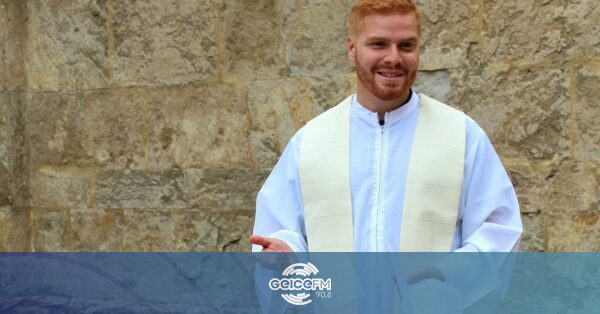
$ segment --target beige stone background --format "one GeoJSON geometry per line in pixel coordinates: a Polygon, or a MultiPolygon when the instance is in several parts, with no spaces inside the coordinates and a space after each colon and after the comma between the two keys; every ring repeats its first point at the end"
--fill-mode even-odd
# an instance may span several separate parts
{"type": "MultiPolygon", "coordinates": [[[[346,17],[353,0],[80,0],[0,0],[0,251],[237,251],[250,249],[246,239],[253,227],[254,197],[291,135],[309,119],[354,91],[352,68],[345,58],[346,17]]],[[[600,122],[600,3],[596,0],[454,0],[421,0],[423,31],[421,69],[417,89],[466,111],[487,131],[508,170],[519,195],[525,231],[521,248],[526,251],[600,251],[600,122]]]]}

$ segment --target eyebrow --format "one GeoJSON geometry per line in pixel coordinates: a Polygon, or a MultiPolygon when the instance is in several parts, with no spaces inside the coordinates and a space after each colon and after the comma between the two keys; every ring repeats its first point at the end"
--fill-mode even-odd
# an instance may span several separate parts
{"type": "MultiPolygon", "coordinates": [[[[390,40],[387,38],[376,36],[372,36],[374,37],[368,37],[366,40],[366,42],[370,42],[381,41],[387,42],[390,40]]],[[[405,39],[399,40],[402,42],[417,42],[418,40],[418,38],[413,36],[405,39]]]]}

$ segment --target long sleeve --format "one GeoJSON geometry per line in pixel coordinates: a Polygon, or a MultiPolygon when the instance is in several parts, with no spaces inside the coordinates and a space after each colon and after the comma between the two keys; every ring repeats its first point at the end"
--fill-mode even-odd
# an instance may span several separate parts
{"type": "Polygon", "coordinates": [[[466,154],[465,165],[465,173],[461,203],[462,207],[460,228],[462,244],[456,251],[503,252],[517,251],[522,230],[519,206],[513,186],[500,160],[487,136],[473,120],[468,117],[468,122],[475,131],[471,132],[471,143],[466,154]]]}
{"type": "MultiPolygon", "coordinates": [[[[256,215],[254,229],[254,234],[256,234],[279,239],[285,242],[295,251],[307,251],[307,243],[305,236],[304,212],[299,184],[298,163],[298,144],[302,134],[301,130],[295,134],[286,147],[282,155],[261,189],[258,194],[256,202],[256,215]]],[[[261,246],[253,245],[252,250],[257,253],[262,250],[261,246]]]]}
{"type": "MultiPolygon", "coordinates": [[[[517,252],[522,229],[519,206],[514,189],[502,164],[486,134],[472,119],[467,118],[470,139],[465,161],[465,175],[461,200],[461,207],[459,227],[461,246],[453,252],[517,252]]],[[[441,270],[447,283],[460,291],[462,303],[465,313],[486,313],[491,311],[504,297],[515,260],[515,256],[508,253],[467,254],[452,257],[438,264],[437,268],[441,270]]]]}

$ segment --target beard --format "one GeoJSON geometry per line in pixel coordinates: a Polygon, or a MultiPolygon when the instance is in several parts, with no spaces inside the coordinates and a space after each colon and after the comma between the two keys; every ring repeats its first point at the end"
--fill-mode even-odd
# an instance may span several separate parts
{"type": "Polygon", "coordinates": [[[358,62],[358,58],[356,58],[355,69],[359,81],[372,95],[381,100],[386,101],[396,100],[407,97],[410,89],[416,78],[416,71],[410,72],[398,65],[392,68],[388,67],[374,67],[371,69],[366,69],[363,65],[358,62]],[[386,70],[386,69],[400,71],[402,71],[404,78],[402,84],[394,86],[387,85],[381,85],[377,83],[375,78],[377,71],[386,70]]]}

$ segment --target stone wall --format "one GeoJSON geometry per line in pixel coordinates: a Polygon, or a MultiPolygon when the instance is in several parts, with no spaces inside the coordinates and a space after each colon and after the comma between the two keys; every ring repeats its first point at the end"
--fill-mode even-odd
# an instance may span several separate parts
{"type": "MultiPolygon", "coordinates": [[[[345,55],[346,18],[353,0],[51,0],[0,0],[0,233],[0,251],[184,251],[249,250],[247,239],[253,224],[255,194],[295,130],[354,90],[354,75],[345,55]]],[[[549,1],[420,0],[423,17],[422,55],[417,89],[466,111],[487,131],[508,170],[519,195],[525,229],[521,249],[529,251],[600,251],[600,127],[597,122],[600,118],[600,4],[597,0],[549,1]]]]}

